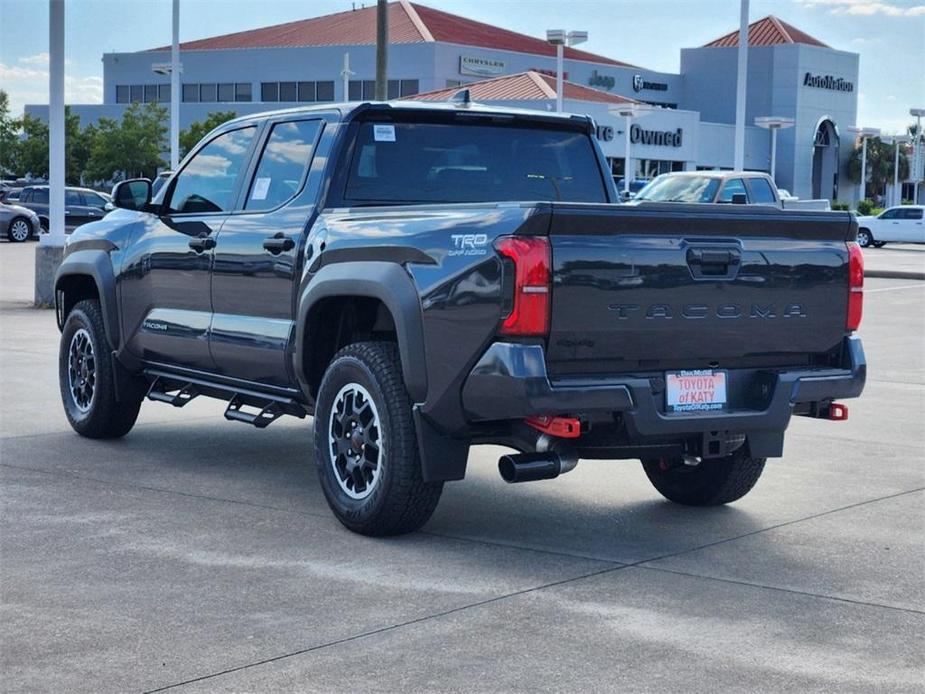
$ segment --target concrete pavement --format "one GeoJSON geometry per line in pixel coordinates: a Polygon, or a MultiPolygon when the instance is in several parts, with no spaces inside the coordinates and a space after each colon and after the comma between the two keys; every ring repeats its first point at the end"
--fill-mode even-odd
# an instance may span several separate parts
{"type": "Polygon", "coordinates": [[[147,402],[134,432],[118,443],[81,440],[66,425],[57,394],[57,336],[52,312],[29,309],[33,246],[0,245],[0,669],[2,691],[73,691],[419,691],[925,691],[925,456],[921,414],[925,405],[925,282],[869,279],[862,332],[871,366],[866,393],[850,404],[849,422],[794,421],[783,459],[771,461],[753,493],[729,507],[697,510],[673,506],[656,495],[636,462],[586,461],[558,480],[512,486],[502,483],[494,467],[500,449],[474,448],[466,481],[447,485],[436,515],[420,534],[374,541],[345,532],[327,510],[313,469],[310,422],[284,418],[263,432],[221,419],[222,404],[199,399],[182,410],[147,402]]]}

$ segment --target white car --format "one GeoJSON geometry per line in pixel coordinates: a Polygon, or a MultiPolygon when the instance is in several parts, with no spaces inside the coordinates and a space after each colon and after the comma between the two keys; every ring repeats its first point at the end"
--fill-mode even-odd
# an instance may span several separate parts
{"type": "Polygon", "coordinates": [[[878,216],[857,216],[857,222],[859,227],[858,236],[858,244],[863,247],[880,247],[889,242],[914,243],[925,243],[925,206],[919,205],[903,205],[887,209],[878,216]]]}

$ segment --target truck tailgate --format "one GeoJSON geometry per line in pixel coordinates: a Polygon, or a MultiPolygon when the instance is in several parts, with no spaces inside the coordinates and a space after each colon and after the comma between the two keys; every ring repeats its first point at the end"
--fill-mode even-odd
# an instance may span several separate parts
{"type": "Polygon", "coordinates": [[[550,331],[547,358],[551,374],[612,373],[671,368],[718,368],[808,363],[812,356],[835,350],[844,337],[848,297],[848,241],[853,239],[857,229],[848,213],[802,212],[744,206],[645,204],[636,206],[556,204],[552,204],[549,231],[552,249],[553,279],[550,331]]]}

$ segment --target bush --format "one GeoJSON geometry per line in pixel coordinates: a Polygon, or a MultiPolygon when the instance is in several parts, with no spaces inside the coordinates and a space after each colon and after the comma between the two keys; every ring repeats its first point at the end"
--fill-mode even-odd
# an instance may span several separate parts
{"type": "Polygon", "coordinates": [[[857,210],[860,216],[867,216],[871,215],[875,205],[873,201],[869,199],[863,199],[858,202],[857,210]]]}
{"type": "Polygon", "coordinates": [[[869,214],[872,216],[879,216],[885,209],[886,208],[879,207],[876,207],[872,208],[869,214]]]}
{"type": "Polygon", "coordinates": [[[831,203],[831,209],[835,211],[848,211],[850,208],[849,203],[835,201],[831,203]]]}

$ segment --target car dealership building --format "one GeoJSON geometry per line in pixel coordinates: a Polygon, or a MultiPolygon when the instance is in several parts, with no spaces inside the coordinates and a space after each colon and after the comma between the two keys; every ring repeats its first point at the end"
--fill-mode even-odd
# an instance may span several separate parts
{"type": "MultiPolygon", "coordinates": [[[[598,137],[616,176],[623,177],[626,159],[626,127],[629,122],[631,171],[637,179],[672,170],[733,168],[737,30],[701,47],[682,49],[679,74],[658,72],[573,48],[564,48],[564,110],[592,115],[598,125],[598,137]],[[639,102],[659,107],[629,119],[618,112],[639,102]]],[[[239,115],[309,103],[373,99],[375,68],[375,5],[363,8],[181,44],[182,81],[181,128],[218,110],[233,110],[239,115]],[[345,56],[349,54],[349,75],[344,76],[345,56]]],[[[745,169],[769,171],[772,145],[769,131],[753,126],[756,117],[771,116],[793,119],[795,127],[779,132],[776,154],[777,184],[802,198],[855,199],[855,186],[848,182],[845,168],[854,140],[847,128],[856,124],[859,55],[831,47],[771,15],[749,25],[745,169]]],[[[555,110],[555,48],[544,40],[488,25],[405,0],[389,4],[389,98],[446,99],[467,84],[475,101],[545,110],[555,110]]],[[[104,54],[104,104],[70,106],[86,124],[104,116],[117,118],[130,102],[169,102],[169,46],[144,51],[104,54]]],[[[48,106],[27,106],[27,112],[44,118],[48,106]]]]}

